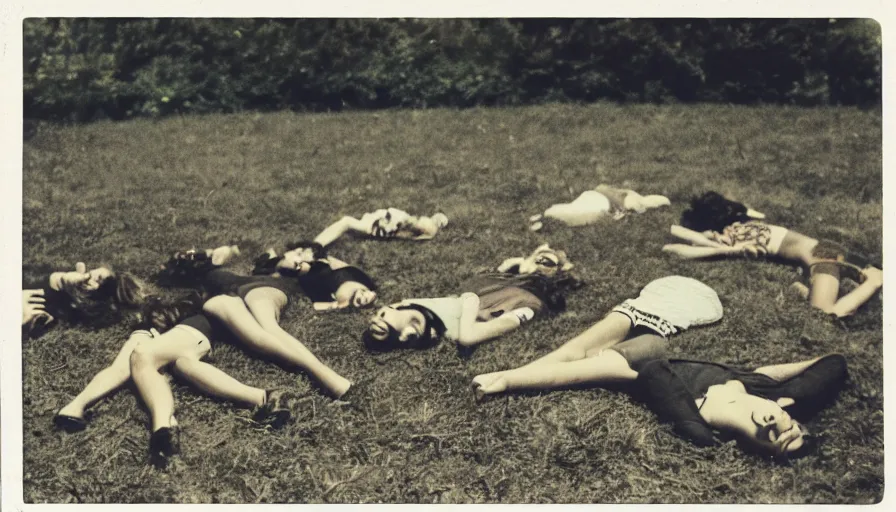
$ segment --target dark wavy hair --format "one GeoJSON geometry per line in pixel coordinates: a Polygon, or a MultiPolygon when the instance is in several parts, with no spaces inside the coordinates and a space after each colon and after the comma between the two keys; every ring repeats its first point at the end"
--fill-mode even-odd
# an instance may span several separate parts
{"type": "Polygon", "coordinates": [[[518,287],[530,292],[540,299],[551,312],[563,312],[566,307],[566,295],[567,291],[578,289],[585,285],[584,281],[579,279],[569,272],[561,272],[552,276],[546,276],[538,274],[521,275],[517,274],[492,272],[481,275],[492,282],[477,287],[471,291],[481,296],[504,287],[518,287]]]}
{"type": "Polygon", "coordinates": [[[366,349],[373,352],[386,352],[400,348],[425,349],[438,345],[447,329],[442,320],[429,309],[417,304],[409,304],[396,307],[397,310],[414,310],[420,312],[424,318],[423,335],[414,340],[404,342],[400,342],[400,333],[390,325],[386,339],[380,340],[373,337],[369,330],[365,331],[362,337],[362,341],[366,349]]]}
{"type": "MultiPolygon", "coordinates": [[[[253,275],[269,275],[277,272],[277,264],[283,259],[283,255],[273,256],[268,252],[257,257],[254,262],[253,275]]],[[[327,251],[322,245],[313,241],[301,240],[286,245],[286,252],[298,249],[308,248],[312,250],[313,256],[316,260],[327,257],[327,251]]]]}
{"type": "Polygon", "coordinates": [[[145,300],[145,286],[132,274],[115,272],[112,276],[105,280],[98,289],[90,291],[78,286],[63,286],[63,291],[69,299],[64,311],[64,320],[70,323],[79,323],[97,328],[109,326],[122,320],[125,309],[142,306],[145,300]]]}
{"type": "Polygon", "coordinates": [[[684,211],[681,218],[681,225],[689,229],[700,232],[708,231],[721,232],[726,227],[736,222],[744,222],[750,220],[747,214],[748,208],[743,204],[728,199],[716,192],[710,191],[698,197],[692,198],[689,209],[684,211]]]}
{"type": "Polygon", "coordinates": [[[161,268],[156,281],[163,286],[188,286],[198,284],[203,276],[208,272],[214,268],[211,257],[203,250],[191,250],[187,251],[175,253],[161,268]]]}
{"type": "Polygon", "coordinates": [[[201,312],[203,301],[201,295],[197,292],[193,292],[187,296],[172,302],[167,302],[159,296],[149,296],[136,316],[134,325],[134,329],[147,329],[154,328],[161,333],[168,331],[184,319],[201,312]]]}

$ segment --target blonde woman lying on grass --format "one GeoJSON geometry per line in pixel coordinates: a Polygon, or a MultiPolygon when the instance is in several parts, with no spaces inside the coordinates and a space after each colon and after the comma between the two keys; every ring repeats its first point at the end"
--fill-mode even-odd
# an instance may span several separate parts
{"type": "Polygon", "coordinates": [[[432,239],[438,232],[448,224],[448,218],[442,213],[436,213],[430,217],[422,216],[413,216],[402,210],[395,208],[387,208],[364,214],[360,219],[349,216],[345,216],[321,232],[314,241],[324,247],[328,246],[344,234],[349,233],[381,239],[390,239],[413,240],[419,241],[432,239]]]}
{"type": "Polygon", "coordinates": [[[661,195],[652,195],[642,196],[633,190],[617,188],[602,184],[594,189],[586,191],[570,203],[555,204],[540,214],[530,217],[530,230],[537,231],[543,228],[545,218],[558,221],[568,226],[582,226],[592,224],[603,218],[611,217],[617,220],[630,212],[642,213],[649,209],[670,205],[669,199],[661,195]]]}
{"type": "Polygon", "coordinates": [[[838,317],[851,315],[876,294],[883,284],[882,270],[868,263],[839,244],[825,240],[819,240],[786,228],[764,222],[764,215],[714,192],[708,192],[702,196],[693,199],[690,208],[683,213],[681,225],[671,226],[671,233],[689,244],[678,243],[665,245],[662,250],[684,259],[702,259],[724,257],[760,257],[769,256],[801,265],[808,269],[809,285],[794,282],[794,288],[815,307],[838,317]],[[850,277],[860,285],[839,298],[841,277],[850,277]]]}

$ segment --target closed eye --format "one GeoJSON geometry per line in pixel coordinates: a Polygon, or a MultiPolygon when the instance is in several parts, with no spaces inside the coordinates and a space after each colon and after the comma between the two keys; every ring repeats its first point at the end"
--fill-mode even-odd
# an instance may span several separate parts
{"type": "Polygon", "coordinates": [[[548,257],[541,257],[536,260],[537,264],[548,267],[554,267],[558,266],[558,262],[548,257]]]}

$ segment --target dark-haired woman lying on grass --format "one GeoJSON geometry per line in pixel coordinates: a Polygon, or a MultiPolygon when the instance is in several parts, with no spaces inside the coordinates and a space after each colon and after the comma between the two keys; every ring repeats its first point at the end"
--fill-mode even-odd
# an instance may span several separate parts
{"type": "Polygon", "coordinates": [[[282,390],[267,390],[246,385],[202,360],[211,351],[211,340],[220,334],[206,316],[200,313],[201,301],[198,297],[171,305],[151,301],[143,310],[139,327],[132,333],[110,365],[98,373],[79,394],[56,414],[53,421],[59,428],[72,432],[86,429],[85,409],[132,379],[151,416],[151,434],[149,446],[151,461],[158,466],[166,465],[169,457],[178,452],[175,437],[177,423],[174,417],[174,398],[167,380],[160,372],[164,367],[209,395],[229,400],[255,408],[253,419],[257,422],[279,428],[291,417],[289,392],[282,390]]]}
{"type": "Polygon", "coordinates": [[[848,316],[873,297],[883,284],[883,275],[880,269],[863,261],[838,244],[824,240],[820,241],[792,230],[753,219],[765,217],[742,204],[729,200],[714,192],[710,192],[692,200],[690,209],[683,213],[681,226],[672,226],[671,233],[691,244],[667,244],[662,250],[686,259],[695,259],[737,256],[771,256],[803,265],[809,270],[809,287],[795,282],[796,289],[815,307],[838,317],[848,316]],[[841,274],[848,274],[861,284],[838,299],[841,274]]]}
{"type": "Polygon", "coordinates": [[[472,383],[478,397],[517,389],[550,389],[580,385],[617,385],[645,403],[664,422],[671,423],[677,434],[701,447],[718,445],[717,437],[726,440],[735,437],[749,450],[765,454],[797,456],[805,452],[808,446],[805,427],[799,422],[807,421],[835,399],[847,379],[846,360],[840,355],[831,355],[807,361],[761,367],[751,371],[738,370],[721,364],[683,359],[665,359],[666,339],[656,334],[644,334],[579,359],[545,362],[513,370],[477,376],[472,383]]]}
{"type": "Polygon", "coordinates": [[[579,281],[565,271],[570,265],[563,267],[557,262],[555,251],[548,255],[542,254],[528,274],[499,272],[477,276],[466,283],[463,288],[466,292],[459,295],[439,298],[409,299],[379,309],[371,319],[364,337],[365,346],[373,350],[389,350],[402,347],[413,348],[427,348],[435,345],[443,338],[456,342],[461,347],[469,348],[513,331],[540,314],[565,310],[565,292],[580,285],[579,281]]]}
{"type": "MultiPolygon", "coordinates": [[[[279,325],[280,314],[292,295],[301,294],[303,290],[301,278],[305,276],[319,276],[314,270],[327,275],[323,277],[324,284],[333,284],[326,278],[336,271],[326,263],[320,265],[322,249],[319,245],[298,243],[281,255],[276,255],[271,251],[258,259],[252,275],[247,276],[236,274],[222,268],[237,252],[234,247],[223,246],[213,250],[191,251],[176,254],[165,267],[162,278],[171,282],[197,285],[207,299],[202,308],[204,313],[218,320],[247,346],[277,361],[300,368],[316,378],[331,395],[337,398],[342,397],[351,386],[351,382],[322,363],[300,342],[279,325]]],[[[344,281],[335,291],[333,302],[361,306],[371,303],[376,295],[364,285],[344,281]]]]}
{"type": "Polygon", "coordinates": [[[55,272],[25,279],[23,286],[23,336],[37,337],[44,333],[46,329],[57,321],[69,323],[82,323],[94,326],[104,326],[112,324],[122,319],[122,309],[139,306],[144,299],[145,291],[143,284],[130,274],[116,272],[106,265],[89,270],[83,262],[78,262],[73,271],[63,272],[55,272]]]}

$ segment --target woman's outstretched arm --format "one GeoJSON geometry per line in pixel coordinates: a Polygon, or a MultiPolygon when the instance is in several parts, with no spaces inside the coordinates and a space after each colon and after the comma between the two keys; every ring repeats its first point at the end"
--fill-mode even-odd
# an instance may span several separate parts
{"type": "Polygon", "coordinates": [[[349,216],[345,216],[340,219],[323,230],[313,241],[324,247],[328,246],[340,237],[349,232],[353,232],[361,234],[369,234],[370,224],[349,216]]]}
{"type": "Polygon", "coordinates": [[[756,373],[763,374],[773,379],[780,381],[786,380],[803,372],[813,364],[820,360],[821,356],[810,360],[793,363],[780,364],[776,365],[770,365],[758,368],[753,371],[756,373]]]}
{"type": "Polygon", "coordinates": [[[743,248],[726,246],[712,247],[705,246],[700,247],[684,244],[667,244],[661,249],[665,252],[671,253],[683,259],[699,259],[723,256],[743,255],[743,248]]]}
{"type": "Polygon", "coordinates": [[[535,313],[529,308],[524,307],[525,311],[508,312],[496,318],[483,322],[477,320],[480,302],[479,297],[471,292],[461,295],[462,304],[459,334],[457,341],[462,346],[474,346],[483,342],[503,335],[519,327],[523,321],[531,319],[535,313]],[[526,317],[521,317],[517,313],[526,317]]]}
{"type": "Polygon", "coordinates": [[[704,235],[703,233],[697,232],[679,225],[672,225],[670,228],[670,233],[674,236],[695,245],[705,247],[726,247],[725,245],[704,235]]]}

